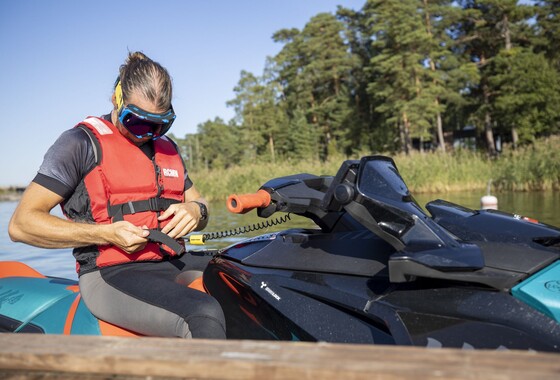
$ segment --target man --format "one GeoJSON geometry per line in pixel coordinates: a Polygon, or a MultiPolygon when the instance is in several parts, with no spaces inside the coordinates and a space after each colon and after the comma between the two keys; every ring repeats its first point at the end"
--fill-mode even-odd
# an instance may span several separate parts
{"type": "Polygon", "coordinates": [[[74,128],[63,133],[47,153],[38,174],[26,190],[10,221],[9,233],[12,240],[46,248],[74,247],[82,297],[93,314],[106,321],[145,335],[205,338],[225,338],[225,323],[223,313],[217,301],[208,295],[180,284],[186,277],[192,278],[193,270],[202,270],[206,262],[190,254],[179,255],[181,248],[175,240],[194,230],[205,228],[208,219],[207,204],[190,180],[176,145],[165,135],[176,118],[171,104],[172,90],[171,79],[166,69],[140,52],[131,53],[120,69],[112,97],[113,109],[111,113],[100,118],[88,117],[74,128]],[[63,220],[49,213],[59,203],[69,220],[63,220]]]}

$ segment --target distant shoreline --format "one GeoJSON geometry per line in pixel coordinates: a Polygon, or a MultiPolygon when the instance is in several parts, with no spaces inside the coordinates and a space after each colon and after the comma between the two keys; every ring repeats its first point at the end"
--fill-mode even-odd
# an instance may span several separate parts
{"type": "Polygon", "coordinates": [[[0,201],[19,201],[25,189],[24,187],[17,187],[11,186],[13,187],[0,187],[0,201]]]}

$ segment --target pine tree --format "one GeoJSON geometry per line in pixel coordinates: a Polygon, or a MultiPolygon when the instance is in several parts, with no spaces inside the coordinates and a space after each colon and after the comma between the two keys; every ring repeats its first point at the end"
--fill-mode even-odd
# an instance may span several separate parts
{"type": "Polygon", "coordinates": [[[288,123],[284,108],[279,99],[279,85],[273,78],[272,74],[271,63],[267,63],[263,77],[257,77],[250,73],[242,71],[240,80],[234,90],[236,94],[235,99],[229,101],[228,105],[233,106],[236,113],[236,121],[240,127],[243,141],[253,153],[248,158],[252,160],[259,156],[266,156],[274,162],[277,154],[276,139],[283,136],[285,141],[285,131],[288,123]]]}
{"type": "Polygon", "coordinates": [[[315,126],[307,122],[306,112],[300,109],[296,109],[293,114],[293,117],[290,122],[289,128],[290,134],[288,157],[300,160],[319,160],[319,134],[315,126]]]}
{"type": "Polygon", "coordinates": [[[239,162],[243,153],[239,139],[239,134],[234,125],[228,125],[221,118],[216,118],[212,121],[207,121],[198,126],[198,133],[200,137],[201,160],[204,162],[203,167],[210,168],[227,168],[239,162]]]}
{"type": "Polygon", "coordinates": [[[364,8],[370,27],[374,48],[379,52],[370,61],[369,70],[374,73],[375,79],[368,87],[368,91],[378,105],[375,110],[385,115],[387,122],[398,128],[402,152],[408,153],[411,148],[411,141],[414,136],[422,141],[431,137],[430,131],[433,121],[442,108],[437,100],[440,93],[439,85],[436,79],[436,70],[429,68],[430,57],[433,35],[428,32],[426,22],[422,15],[422,7],[424,3],[417,0],[390,1],[370,0],[364,8]]]}
{"type": "MultiPolygon", "coordinates": [[[[560,75],[549,63],[543,54],[535,54],[530,49],[522,48],[514,48],[509,50],[503,50],[496,56],[491,65],[490,86],[494,88],[493,101],[496,119],[500,122],[501,128],[505,130],[515,130],[520,143],[532,142],[536,137],[559,133],[560,109],[560,75]]],[[[513,144],[517,144],[518,140],[512,139],[513,144]]]]}
{"type": "MultiPolygon", "coordinates": [[[[305,26],[301,32],[294,30],[283,30],[276,33],[274,37],[276,41],[286,43],[281,52],[275,58],[279,81],[289,110],[305,110],[308,121],[321,131],[322,158],[324,159],[334,152],[346,149],[350,145],[347,138],[348,130],[348,117],[350,110],[348,99],[348,88],[351,70],[358,65],[357,58],[350,54],[342,35],[343,25],[331,14],[323,13],[313,17],[305,26]]],[[[290,118],[294,117],[293,113],[290,118]]]]}
{"type": "Polygon", "coordinates": [[[544,52],[546,56],[557,70],[560,71],[560,0],[540,0],[536,2],[537,6],[536,10],[537,14],[536,21],[536,33],[539,38],[536,42],[536,48],[537,52],[544,52]]]}
{"type": "MultiPolygon", "coordinates": [[[[466,17],[462,27],[462,34],[461,39],[465,41],[464,51],[472,62],[477,64],[480,74],[480,82],[478,86],[474,86],[469,89],[469,95],[477,99],[478,108],[474,112],[475,117],[482,121],[488,154],[492,156],[496,155],[496,147],[494,139],[494,125],[500,122],[496,117],[494,100],[499,89],[492,85],[500,82],[492,79],[492,75],[500,75],[492,70],[499,66],[491,66],[492,61],[499,55],[502,50],[509,51],[515,45],[527,44],[530,40],[527,35],[529,29],[526,22],[532,13],[530,7],[517,4],[517,0],[464,0],[459,2],[466,11],[466,17]]],[[[510,125],[510,132],[514,143],[517,138],[516,125],[510,125]]]]}

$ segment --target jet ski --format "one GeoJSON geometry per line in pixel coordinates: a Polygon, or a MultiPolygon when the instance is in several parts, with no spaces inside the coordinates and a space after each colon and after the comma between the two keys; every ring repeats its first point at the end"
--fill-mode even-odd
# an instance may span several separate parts
{"type": "Polygon", "coordinates": [[[290,229],[245,240],[219,252],[210,262],[203,276],[205,289],[220,302],[225,312],[228,338],[316,341],[347,343],[404,345],[474,349],[515,349],[545,351],[560,351],[560,229],[520,216],[492,210],[473,210],[442,200],[436,200],[425,205],[429,215],[415,201],[392,159],[384,156],[372,156],[344,162],[335,176],[297,175],[274,179],[264,184],[254,196],[232,196],[227,200],[230,211],[245,212],[255,207],[259,216],[267,218],[277,212],[292,213],[312,219],[320,229],[290,229]]]}
{"type": "MultiPolygon", "coordinates": [[[[560,352],[560,229],[525,217],[492,210],[473,210],[442,200],[434,200],[422,208],[412,196],[392,159],[384,156],[368,156],[361,159],[344,161],[335,176],[319,176],[305,173],[269,180],[255,194],[231,195],[226,203],[231,212],[244,213],[254,209],[260,217],[269,218],[276,213],[296,214],[312,220],[318,228],[293,228],[249,238],[215,252],[202,276],[203,290],[216,298],[224,310],[228,339],[250,339],[400,345],[473,349],[513,349],[560,352]]],[[[54,333],[103,334],[107,325],[93,317],[81,300],[75,281],[45,277],[20,263],[0,263],[0,331],[54,333]]]]}

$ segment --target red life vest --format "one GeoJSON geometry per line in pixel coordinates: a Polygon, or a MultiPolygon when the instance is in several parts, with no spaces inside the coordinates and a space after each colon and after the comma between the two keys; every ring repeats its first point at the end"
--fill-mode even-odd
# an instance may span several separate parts
{"type": "MultiPolygon", "coordinates": [[[[99,143],[98,164],[83,179],[93,221],[98,224],[107,224],[122,220],[128,221],[139,227],[146,226],[151,229],[161,229],[168,221],[159,222],[157,218],[161,211],[165,210],[170,204],[184,202],[184,165],[175,145],[165,136],[153,141],[155,157],[151,160],[110,122],[96,117],[88,117],[76,126],[84,125],[91,131],[99,143]]],[[[148,242],[145,248],[133,254],[128,254],[116,246],[110,245],[99,246],[87,256],[95,255],[95,268],[137,261],[160,261],[167,255],[175,255],[173,251],[166,246],[158,243],[148,242]]],[[[93,257],[87,257],[89,269],[93,266],[93,257]]]]}

